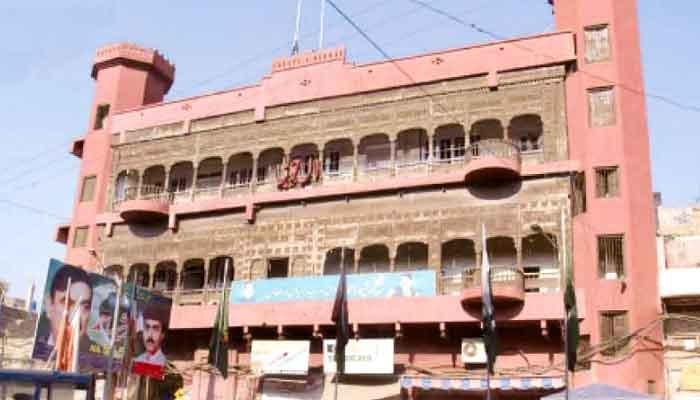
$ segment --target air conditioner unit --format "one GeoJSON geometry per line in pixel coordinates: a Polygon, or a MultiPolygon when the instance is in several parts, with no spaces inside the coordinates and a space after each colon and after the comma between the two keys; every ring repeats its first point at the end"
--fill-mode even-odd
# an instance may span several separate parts
{"type": "Polygon", "coordinates": [[[466,339],[462,339],[462,348],[461,346],[462,362],[465,364],[486,364],[487,358],[483,339],[479,338],[468,338],[466,339]]]}

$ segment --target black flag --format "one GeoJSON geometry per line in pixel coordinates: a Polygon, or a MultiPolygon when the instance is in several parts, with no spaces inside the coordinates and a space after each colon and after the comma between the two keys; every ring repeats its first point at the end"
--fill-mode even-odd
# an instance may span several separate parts
{"type": "Polygon", "coordinates": [[[576,297],[573,282],[573,274],[568,255],[565,259],[566,286],[564,294],[564,302],[566,314],[566,351],[567,367],[569,371],[574,372],[577,361],[577,353],[580,333],[576,302],[576,297]]]}
{"type": "MultiPolygon", "coordinates": [[[[345,348],[350,336],[350,330],[348,320],[347,289],[345,268],[342,254],[341,259],[341,271],[331,319],[335,323],[336,329],[336,341],[335,358],[337,367],[336,372],[342,375],[345,371],[345,348]]],[[[340,249],[344,253],[345,249],[340,249]]]]}

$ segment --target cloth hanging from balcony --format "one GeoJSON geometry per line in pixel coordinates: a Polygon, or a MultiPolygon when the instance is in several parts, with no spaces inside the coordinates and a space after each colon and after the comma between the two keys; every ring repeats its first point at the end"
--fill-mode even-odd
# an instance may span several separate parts
{"type": "Polygon", "coordinates": [[[284,166],[285,174],[278,182],[278,189],[283,190],[288,190],[297,187],[303,187],[320,180],[321,163],[319,159],[314,157],[308,159],[307,163],[308,173],[300,177],[300,173],[305,163],[299,158],[295,158],[290,161],[284,166]]]}

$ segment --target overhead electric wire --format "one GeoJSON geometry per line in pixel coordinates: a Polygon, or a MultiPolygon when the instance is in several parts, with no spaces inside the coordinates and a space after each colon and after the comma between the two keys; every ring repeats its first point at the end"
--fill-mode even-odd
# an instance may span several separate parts
{"type": "MultiPolygon", "coordinates": [[[[631,87],[621,82],[614,81],[599,75],[590,72],[584,69],[580,65],[577,71],[592,78],[621,88],[630,92],[662,102],[684,110],[700,113],[700,106],[685,103],[671,98],[667,96],[631,87]]],[[[454,22],[488,36],[493,39],[499,41],[508,40],[508,38],[481,27],[475,23],[465,21],[460,17],[420,0],[406,0],[412,3],[417,4],[425,8],[454,22]]],[[[536,55],[553,59],[551,55],[542,53],[516,42],[512,42],[515,46],[536,55]]]]}
{"type": "MultiPolygon", "coordinates": [[[[189,86],[188,90],[203,86],[229,75],[242,67],[249,65],[258,60],[268,60],[269,56],[277,54],[284,50],[288,50],[290,46],[290,41],[285,41],[285,42],[274,48],[263,51],[242,61],[236,63],[227,68],[223,71],[201,81],[195,83],[189,86]]],[[[362,9],[353,15],[356,16],[360,16],[370,11],[383,4],[397,1],[395,0],[381,0],[373,3],[362,9]]],[[[320,30],[317,29],[306,33],[301,36],[302,39],[306,39],[314,35],[318,34],[320,30]]],[[[177,90],[172,93],[176,95],[182,94],[184,90],[177,90]]],[[[339,25],[332,25],[325,31],[328,32],[339,25]]]]}

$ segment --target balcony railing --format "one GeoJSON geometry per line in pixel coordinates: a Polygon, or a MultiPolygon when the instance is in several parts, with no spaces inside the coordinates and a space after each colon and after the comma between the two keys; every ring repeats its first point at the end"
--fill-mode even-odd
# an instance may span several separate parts
{"type": "MultiPolygon", "coordinates": [[[[524,299],[524,273],[520,268],[513,266],[495,266],[491,268],[491,281],[492,293],[495,303],[504,302],[522,302],[524,299]]],[[[474,304],[481,303],[482,299],[481,296],[482,290],[481,267],[466,268],[463,274],[463,279],[462,302],[469,304],[474,304]]]]}
{"type": "Polygon", "coordinates": [[[468,147],[465,154],[465,158],[467,163],[475,159],[488,157],[492,157],[510,159],[520,159],[520,152],[519,147],[509,140],[497,139],[486,139],[475,142],[468,147]]]}
{"type": "MultiPolygon", "coordinates": [[[[376,160],[359,165],[356,169],[348,164],[341,164],[339,170],[331,170],[327,167],[321,174],[318,185],[331,184],[337,182],[375,182],[396,177],[437,174],[462,170],[473,162],[476,170],[507,170],[512,175],[519,173],[520,157],[521,152],[518,147],[510,141],[499,139],[486,139],[474,143],[465,148],[460,146],[446,149],[436,149],[430,158],[426,154],[398,158],[394,160],[376,160]]],[[[125,201],[140,199],[145,200],[163,200],[172,203],[180,203],[215,198],[245,195],[254,192],[272,192],[280,190],[279,183],[284,174],[281,163],[265,167],[263,175],[259,175],[254,183],[248,182],[229,183],[221,184],[221,178],[200,178],[195,188],[191,185],[180,187],[176,190],[166,189],[161,185],[143,185],[139,187],[128,187],[117,192],[113,202],[115,206],[125,201]]],[[[303,180],[310,168],[302,162],[297,179],[303,180]]],[[[298,189],[305,185],[298,185],[290,189],[298,189]]]]}

